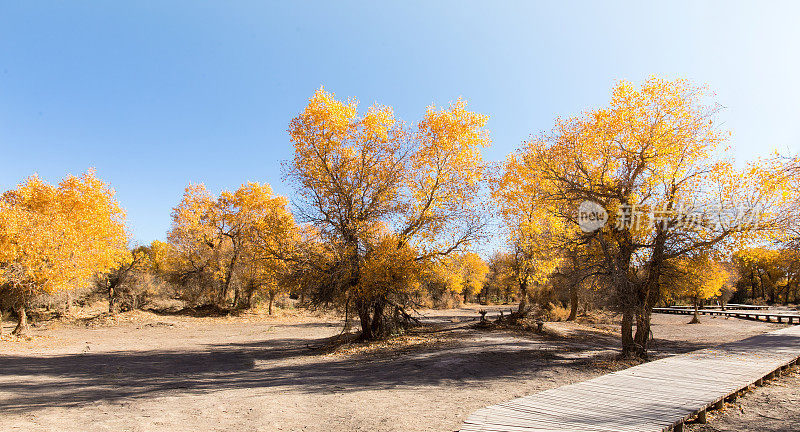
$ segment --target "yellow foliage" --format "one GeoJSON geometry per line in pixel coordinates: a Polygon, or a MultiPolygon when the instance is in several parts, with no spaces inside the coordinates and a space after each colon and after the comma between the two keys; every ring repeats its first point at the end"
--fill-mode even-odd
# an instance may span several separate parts
{"type": "Polygon", "coordinates": [[[262,289],[274,294],[282,285],[278,280],[287,272],[286,265],[279,256],[296,241],[299,232],[288,208],[288,199],[274,195],[270,185],[249,182],[233,192],[223,190],[217,198],[211,195],[202,184],[187,187],[182,200],[173,212],[173,224],[168,236],[169,246],[154,243],[152,253],[159,257],[155,260],[168,271],[179,275],[194,274],[205,271],[219,285],[216,300],[221,303],[225,301],[230,287],[239,289],[246,285],[252,291],[262,289]]]}
{"type": "Polygon", "coordinates": [[[487,278],[489,272],[489,268],[485,261],[480,256],[475,253],[467,253],[459,257],[461,271],[461,289],[458,291],[468,296],[474,295],[480,292],[487,278]]]}
{"type": "MultiPolygon", "coordinates": [[[[792,181],[791,176],[780,175],[781,163],[775,160],[758,161],[739,171],[720,151],[730,134],[719,129],[713,120],[717,107],[708,103],[709,93],[706,88],[694,86],[685,80],[667,80],[651,77],[638,87],[624,80],[616,84],[609,105],[572,118],[557,120],[553,131],[525,142],[519,152],[508,157],[493,182],[493,193],[512,239],[530,239],[531,255],[552,250],[552,245],[568,245],[575,240],[599,235],[581,233],[575,213],[583,200],[592,200],[608,210],[608,222],[602,230],[605,250],[615,241],[619,250],[661,250],[668,243],[667,257],[711,253],[720,258],[753,242],[777,240],[784,233],[790,213],[786,205],[792,181]]],[[[646,253],[635,255],[640,261],[648,259],[646,253]]],[[[540,262],[552,263],[545,254],[540,262]]]]}
{"type": "Polygon", "coordinates": [[[473,215],[484,165],[480,150],[491,142],[484,128],[487,117],[467,110],[465,101],[460,99],[446,109],[428,108],[424,117],[413,130],[396,119],[390,106],[372,105],[363,116],[358,114],[356,100],[339,101],[331,94],[321,89],[316,92],[303,112],[290,123],[289,133],[295,149],[292,167],[293,178],[301,184],[300,194],[318,214],[314,222],[332,229],[350,242],[366,237],[376,224],[391,222],[395,217],[405,222],[396,232],[401,242],[413,241],[416,246],[431,252],[447,247],[452,240],[449,235],[473,215]]]}
{"type": "Polygon", "coordinates": [[[96,273],[106,271],[123,259],[127,253],[124,220],[126,215],[114,198],[114,192],[108,185],[97,178],[92,170],[80,176],[67,176],[56,186],[48,184],[34,174],[13,190],[5,192],[0,200],[0,283],[9,283],[23,299],[33,294],[57,292],[70,289],[85,282],[96,273]]]}
{"type": "Polygon", "coordinates": [[[389,298],[392,294],[414,292],[419,288],[422,269],[421,263],[416,260],[417,252],[406,245],[398,247],[398,241],[395,235],[386,235],[377,240],[374,246],[366,255],[360,280],[355,294],[360,297],[367,298],[389,298]]]}
{"type": "Polygon", "coordinates": [[[720,295],[723,288],[730,278],[729,272],[719,263],[705,254],[697,257],[676,259],[672,264],[678,277],[669,278],[666,282],[669,297],[688,298],[696,302],[700,300],[709,299],[720,295]]]}

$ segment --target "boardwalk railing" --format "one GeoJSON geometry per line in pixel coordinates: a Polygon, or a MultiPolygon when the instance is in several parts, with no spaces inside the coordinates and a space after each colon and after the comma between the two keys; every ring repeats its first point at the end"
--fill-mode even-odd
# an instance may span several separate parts
{"type": "MultiPolygon", "coordinates": [[[[703,306],[703,309],[719,309],[726,310],[724,309],[737,310],[762,310],[767,309],[771,306],[763,305],[753,305],[737,304],[730,303],[723,305],[709,305],[703,306]]],[[[674,305],[669,308],[689,308],[693,309],[695,307],[691,305],[674,305]]]]}
{"type": "MultiPolygon", "coordinates": [[[[756,310],[741,310],[725,311],[713,309],[699,309],[697,313],[702,315],[723,316],[755,320],[764,320],[768,322],[773,322],[800,323],[800,313],[774,313],[756,310]]],[[[667,308],[653,308],[654,313],[693,315],[695,310],[679,307],[669,307],[667,308]]]]}
{"type": "Polygon", "coordinates": [[[725,399],[734,399],[752,385],[761,385],[764,380],[779,375],[788,368],[794,366],[800,356],[800,326],[794,326],[739,341],[654,361],[579,383],[564,386],[477,410],[465,420],[460,432],[649,432],[682,431],[684,422],[694,418],[705,423],[707,410],[721,408],[725,399]]]}

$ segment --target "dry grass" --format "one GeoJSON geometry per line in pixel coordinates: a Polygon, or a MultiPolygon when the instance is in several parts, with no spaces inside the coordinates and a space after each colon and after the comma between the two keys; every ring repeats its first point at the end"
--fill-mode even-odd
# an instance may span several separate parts
{"type": "Polygon", "coordinates": [[[558,305],[551,305],[550,308],[541,312],[540,316],[543,321],[557,322],[561,321],[565,321],[569,318],[570,314],[570,310],[566,308],[562,307],[558,305]]]}
{"type": "Polygon", "coordinates": [[[319,349],[327,356],[339,356],[369,358],[391,357],[421,350],[439,348],[453,343],[452,339],[431,333],[401,335],[378,341],[358,341],[355,334],[346,334],[341,337],[333,338],[331,342],[319,349]]]}

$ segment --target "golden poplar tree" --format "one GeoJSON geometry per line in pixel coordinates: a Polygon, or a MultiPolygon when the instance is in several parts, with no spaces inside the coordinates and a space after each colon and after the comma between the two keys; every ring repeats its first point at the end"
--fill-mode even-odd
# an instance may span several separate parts
{"type": "MultiPolygon", "coordinates": [[[[523,175],[505,176],[502,189],[530,194],[533,220],[561,220],[560,224],[578,236],[564,236],[564,246],[570,250],[575,243],[590,246],[603,261],[595,274],[604,279],[611,299],[621,315],[623,354],[645,357],[650,341],[650,317],[652,308],[661,297],[660,276],[671,260],[702,254],[728,254],[749,242],[773,238],[785,230],[784,202],[789,191],[785,176],[780,176],[777,163],[761,161],[740,170],[724,157],[724,146],[729,134],[718,127],[714,117],[718,109],[706,88],[695,86],[685,80],[668,80],[652,77],[639,86],[623,81],[616,84],[608,105],[571,118],[557,120],[553,130],[525,142],[515,157],[524,168],[523,175]],[[609,214],[608,224],[584,231],[579,229],[578,208],[586,200],[604,208],[609,214]]],[[[511,220],[525,222],[527,215],[515,217],[511,220]]]]}
{"type": "Polygon", "coordinates": [[[313,96],[304,110],[290,122],[289,131],[294,148],[294,157],[287,167],[289,177],[297,184],[303,219],[315,225],[334,249],[329,273],[337,275],[336,280],[325,284],[334,288],[322,290],[328,298],[335,296],[354,305],[361,323],[362,337],[369,339],[385,335],[394,325],[393,318],[408,305],[408,289],[386,289],[401,285],[384,281],[377,283],[365,277],[376,273],[364,271],[368,255],[385,256],[404,256],[413,251],[415,262],[465,249],[478,236],[483,220],[479,205],[480,188],[485,172],[480,150],[489,144],[488,132],[484,128],[487,117],[467,110],[466,102],[460,99],[446,108],[428,107],[421,121],[412,127],[395,118],[392,108],[375,104],[360,114],[355,100],[338,101],[333,94],[320,89],[313,96]],[[396,250],[387,250],[386,241],[392,241],[396,250]]]}
{"type": "Polygon", "coordinates": [[[114,191],[105,183],[96,177],[93,170],[79,176],[67,176],[57,185],[50,185],[37,176],[29,177],[15,189],[5,192],[0,199],[0,282],[8,288],[9,296],[20,320],[14,332],[21,335],[27,331],[26,306],[33,296],[70,290],[89,281],[94,274],[109,270],[126,253],[125,214],[114,197],[114,191]]]}
{"type": "Polygon", "coordinates": [[[276,196],[269,185],[250,182],[233,191],[223,191],[216,197],[207,191],[204,185],[191,185],[187,187],[182,200],[173,212],[173,224],[168,236],[170,257],[165,261],[174,280],[187,289],[187,296],[199,302],[211,302],[223,308],[228,308],[229,296],[233,290],[232,307],[250,306],[253,295],[262,291],[266,292],[271,304],[279,290],[278,281],[284,272],[278,252],[297,237],[297,229],[285,198],[276,196]]]}
{"type": "Polygon", "coordinates": [[[730,275],[724,267],[706,254],[696,256],[675,258],[666,266],[661,276],[661,281],[666,288],[665,296],[689,299],[694,307],[694,315],[691,323],[700,323],[698,309],[700,301],[713,298],[720,295],[723,288],[729,281],[730,275]]]}

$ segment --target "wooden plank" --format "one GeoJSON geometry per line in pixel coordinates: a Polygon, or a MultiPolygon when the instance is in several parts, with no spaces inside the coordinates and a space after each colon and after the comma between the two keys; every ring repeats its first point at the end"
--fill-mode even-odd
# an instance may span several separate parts
{"type": "Polygon", "coordinates": [[[706,409],[717,406],[725,399],[770,374],[796,362],[800,355],[800,325],[716,347],[654,361],[585,381],[552,389],[477,410],[465,420],[461,432],[579,432],[663,432],[696,415],[702,417],[706,409]]]}
{"type": "MultiPolygon", "coordinates": [[[[764,310],[768,307],[757,307],[747,308],[755,310],[749,312],[739,310],[727,311],[703,309],[698,309],[698,314],[703,315],[711,315],[733,317],[737,318],[761,320],[762,318],[770,323],[774,319],[778,322],[783,322],[784,320],[789,323],[795,321],[800,322],[800,314],[794,313],[780,313],[758,312],[758,310],[764,310]]],[[[691,315],[695,310],[682,307],[668,307],[666,308],[654,308],[652,312],[657,313],[678,314],[691,315]]]]}

